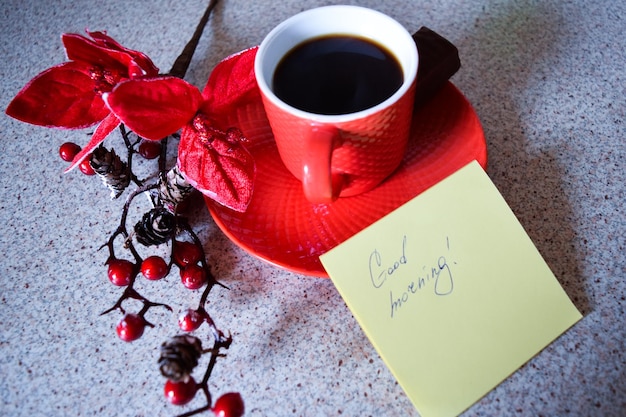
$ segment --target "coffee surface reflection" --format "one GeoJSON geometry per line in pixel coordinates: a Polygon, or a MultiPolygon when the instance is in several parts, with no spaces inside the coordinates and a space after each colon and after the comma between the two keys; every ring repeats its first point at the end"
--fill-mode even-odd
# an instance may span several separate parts
{"type": "Polygon", "coordinates": [[[312,39],[298,45],[288,52],[279,63],[274,74],[272,88],[277,97],[294,107],[307,112],[326,115],[334,115],[354,113],[377,105],[393,95],[403,83],[403,73],[400,65],[394,55],[385,48],[365,38],[332,35],[312,39]]]}

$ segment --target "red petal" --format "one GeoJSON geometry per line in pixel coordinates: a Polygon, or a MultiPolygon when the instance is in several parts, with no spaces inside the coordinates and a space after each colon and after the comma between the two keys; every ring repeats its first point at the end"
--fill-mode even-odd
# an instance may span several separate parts
{"type": "Polygon", "coordinates": [[[213,115],[217,119],[224,114],[233,111],[235,107],[248,100],[253,99],[259,94],[254,71],[254,61],[258,47],[254,47],[230,56],[219,63],[212,72],[204,89],[202,94],[205,99],[205,104],[202,109],[203,113],[213,115]]]}
{"type": "Polygon", "coordinates": [[[123,50],[127,48],[124,48],[121,44],[111,37],[107,35],[106,31],[92,31],[86,30],[86,33],[92,38],[94,42],[104,47],[111,49],[123,50]]]}
{"type": "Polygon", "coordinates": [[[101,143],[105,140],[105,138],[121,123],[114,114],[109,114],[98,126],[94,132],[89,143],[81,149],[81,150],[74,158],[70,166],[64,172],[68,172],[78,166],[83,159],[88,155],[101,143]]]}
{"type": "Polygon", "coordinates": [[[184,128],[181,137],[177,161],[179,169],[187,181],[201,192],[221,204],[234,210],[241,212],[245,211],[252,197],[255,167],[253,157],[241,143],[242,135],[238,129],[231,129],[227,132],[214,131],[210,142],[203,138],[194,127],[189,125],[184,128]]]}
{"type": "Polygon", "coordinates": [[[62,41],[66,50],[66,53],[69,60],[81,62],[92,65],[97,65],[107,69],[125,73],[127,72],[128,62],[129,58],[122,55],[118,52],[113,53],[109,48],[104,47],[93,41],[81,35],[71,33],[62,35],[62,41]]]}
{"type": "Polygon", "coordinates": [[[138,51],[129,49],[123,46],[104,32],[91,32],[87,31],[88,35],[93,38],[95,42],[107,48],[124,52],[129,55],[132,59],[128,64],[129,76],[132,78],[145,75],[150,76],[155,76],[158,74],[159,70],[148,56],[138,51]]]}
{"type": "Polygon", "coordinates": [[[106,117],[109,111],[100,97],[95,91],[95,82],[91,79],[88,69],[84,63],[69,62],[51,68],[43,72],[30,81],[17,95],[11,102],[6,111],[8,115],[24,122],[42,126],[72,129],[82,128],[93,125],[106,117]]]}
{"type": "Polygon", "coordinates": [[[91,141],[83,148],[90,152],[96,147],[116,128],[120,125],[120,121],[114,114],[110,114],[101,122],[93,133],[91,141]]]}
{"type": "Polygon", "coordinates": [[[142,137],[151,140],[159,140],[177,131],[190,121],[199,109],[202,99],[200,92],[196,87],[179,78],[173,77],[159,77],[161,78],[134,79],[123,82],[117,85],[112,92],[104,97],[111,110],[127,127],[142,137]]]}
{"type": "Polygon", "coordinates": [[[96,40],[92,40],[77,34],[62,34],[62,40],[69,60],[78,61],[100,66],[109,70],[119,71],[131,78],[141,76],[154,76],[158,74],[158,69],[146,55],[123,47],[113,39],[100,32],[88,32],[96,40]]]}

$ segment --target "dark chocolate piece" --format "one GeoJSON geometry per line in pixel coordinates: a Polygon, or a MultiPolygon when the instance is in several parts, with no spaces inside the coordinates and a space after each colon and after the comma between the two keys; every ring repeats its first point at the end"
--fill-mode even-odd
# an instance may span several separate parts
{"type": "Polygon", "coordinates": [[[457,48],[453,44],[443,37],[430,29],[423,27],[413,34],[413,38],[417,46],[419,56],[419,60],[416,89],[415,107],[419,107],[433,97],[438,90],[446,83],[448,79],[458,71],[461,65],[457,48]]]}

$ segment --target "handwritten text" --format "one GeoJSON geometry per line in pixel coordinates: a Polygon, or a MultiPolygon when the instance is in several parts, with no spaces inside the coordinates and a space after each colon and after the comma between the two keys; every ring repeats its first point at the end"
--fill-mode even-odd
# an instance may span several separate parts
{"type": "Polygon", "coordinates": [[[391,314],[391,319],[399,311],[401,307],[409,301],[411,297],[423,289],[427,288],[429,284],[433,286],[434,293],[439,296],[443,296],[451,294],[454,288],[454,284],[453,275],[449,264],[444,256],[440,256],[437,261],[436,265],[429,268],[425,266],[415,279],[408,282],[405,289],[398,294],[394,295],[393,290],[389,290],[391,314]]]}
{"type": "Polygon", "coordinates": [[[397,270],[408,263],[406,255],[406,247],[407,237],[406,234],[403,238],[401,249],[401,254],[391,263],[387,265],[383,265],[382,257],[378,250],[375,249],[370,255],[369,262],[370,279],[374,287],[379,288],[384,284],[388,277],[392,276],[397,270]]]}
{"type": "MultiPolygon", "coordinates": [[[[369,276],[372,285],[378,289],[389,281],[395,281],[393,289],[389,289],[390,307],[390,312],[392,319],[405,304],[409,302],[418,292],[430,287],[436,296],[445,296],[451,294],[454,288],[454,279],[451,264],[443,254],[431,263],[411,260],[407,254],[407,236],[404,235],[395,255],[388,258],[384,257],[378,249],[374,249],[369,255],[369,276]],[[404,277],[405,284],[400,284],[401,290],[397,290],[399,277],[404,277]],[[410,280],[405,280],[408,274],[410,280]],[[416,264],[418,269],[414,268],[416,264]]],[[[446,247],[450,252],[450,240],[446,237],[446,247]]]]}

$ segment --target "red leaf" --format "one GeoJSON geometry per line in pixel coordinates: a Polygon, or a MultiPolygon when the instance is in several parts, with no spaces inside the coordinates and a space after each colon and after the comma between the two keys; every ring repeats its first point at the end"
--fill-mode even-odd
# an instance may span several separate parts
{"type": "Polygon", "coordinates": [[[252,197],[255,169],[253,157],[242,144],[243,136],[239,130],[234,128],[224,132],[205,126],[198,129],[191,125],[187,125],[183,130],[179,146],[178,161],[178,168],[189,183],[201,192],[219,203],[234,210],[241,212],[245,211],[252,197]]]}
{"type": "Polygon", "coordinates": [[[106,34],[106,32],[86,32],[93,38],[95,42],[110,49],[122,51],[132,58],[132,61],[128,63],[129,76],[132,78],[145,75],[150,76],[158,76],[159,70],[148,56],[141,52],[129,49],[123,46],[106,34]]]}
{"type": "Polygon", "coordinates": [[[208,114],[219,120],[221,115],[234,111],[235,107],[241,104],[245,101],[255,98],[259,94],[254,71],[254,61],[258,47],[254,47],[230,56],[226,58],[217,65],[212,72],[202,93],[205,100],[202,110],[203,114],[208,114]]]}
{"type": "MultiPolygon", "coordinates": [[[[113,56],[110,56],[110,49],[103,47],[92,40],[78,34],[70,33],[62,34],[62,41],[64,45],[68,59],[72,61],[82,62],[86,64],[95,65],[108,69],[127,73],[127,62],[123,62],[123,58],[120,52],[116,52],[113,56]]],[[[128,56],[125,61],[129,61],[128,56]]]]}
{"type": "Polygon", "coordinates": [[[109,111],[99,95],[94,91],[96,87],[94,81],[90,76],[88,67],[84,63],[68,62],[51,68],[41,73],[29,82],[16,96],[9,105],[6,111],[8,115],[24,122],[41,126],[74,129],[82,128],[93,125],[106,117],[109,111]]]}
{"type": "Polygon", "coordinates": [[[156,76],[158,73],[158,69],[148,57],[143,53],[126,48],[121,45],[116,41],[102,32],[87,32],[94,40],[89,39],[83,36],[76,34],[63,34],[62,39],[68,58],[74,61],[80,61],[100,66],[105,69],[112,70],[123,71],[124,75],[131,78],[142,76],[156,76]]]}
{"type": "Polygon", "coordinates": [[[132,79],[118,84],[111,93],[105,95],[105,100],[112,112],[130,129],[142,137],[151,140],[159,140],[179,130],[192,119],[198,110],[202,101],[202,96],[196,87],[177,77],[158,77],[160,78],[132,79]]]}
{"type": "Polygon", "coordinates": [[[155,76],[159,74],[159,70],[157,67],[147,55],[142,52],[132,50],[121,45],[114,39],[101,32],[87,32],[96,42],[112,49],[118,49],[125,52],[132,57],[132,61],[129,65],[128,70],[128,74],[131,78],[142,75],[155,76]],[[133,66],[141,69],[141,73],[132,73],[133,66]]]}
{"type": "Polygon", "coordinates": [[[96,31],[92,32],[88,30],[86,30],[87,33],[93,40],[97,44],[110,49],[120,50],[124,50],[130,52],[134,52],[126,48],[114,39],[107,35],[106,31],[96,31]]]}
{"type": "Polygon", "coordinates": [[[89,143],[81,149],[81,151],[73,158],[71,165],[64,172],[68,172],[78,166],[83,159],[88,155],[101,143],[105,140],[105,139],[120,123],[119,119],[113,114],[109,114],[98,126],[94,132],[89,143]]]}

